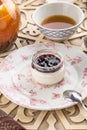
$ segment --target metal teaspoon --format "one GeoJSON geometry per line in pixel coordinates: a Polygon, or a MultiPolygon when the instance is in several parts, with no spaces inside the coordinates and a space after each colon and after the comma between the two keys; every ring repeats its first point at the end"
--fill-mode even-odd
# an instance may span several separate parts
{"type": "Polygon", "coordinates": [[[74,90],[67,90],[63,92],[63,94],[64,98],[68,98],[75,102],[81,103],[80,104],[87,112],[87,109],[85,105],[84,105],[82,101],[82,97],[80,93],[74,90]]]}

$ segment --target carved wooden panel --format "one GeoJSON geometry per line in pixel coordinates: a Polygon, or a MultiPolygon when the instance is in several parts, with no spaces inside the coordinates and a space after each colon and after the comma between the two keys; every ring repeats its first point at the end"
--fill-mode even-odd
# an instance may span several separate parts
{"type": "MultiPolygon", "coordinates": [[[[24,108],[13,103],[3,96],[4,95],[0,93],[0,109],[4,110],[7,114],[9,114],[17,121],[28,130],[87,130],[87,113],[81,108],[79,104],[74,106],[70,108],[65,109],[56,111],[42,111],[32,110],[25,108],[24,108]]],[[[20,29],[16,40],[13,46],[9,51],[2,54],[0,54],[0,61],[4,60],[2,59],[4,58],[14,50],[27,45],[30,44],[37,44],[43,42],[54,42],[48,39],[43,36],[35,25],[32,19],[32,14],[35,9],[46,2],[45,0],[15,0],[16,4],[18,4],[21,14],[21,18],[20,29]]],[[[84,36],[86,36],[87,34],[87,8],[86,4],[87,0],[78,0],[74,3],[84,10],[85,18],[83,22],[80,27],[74,35],[67,40],[62,43],[67,44],[69,44],[74,45],[85,51],[87,51],[87,49],[84,45],[84,36]]],[[[87,100],[85,99],[84,103],[87,105],[87,100]]]]}

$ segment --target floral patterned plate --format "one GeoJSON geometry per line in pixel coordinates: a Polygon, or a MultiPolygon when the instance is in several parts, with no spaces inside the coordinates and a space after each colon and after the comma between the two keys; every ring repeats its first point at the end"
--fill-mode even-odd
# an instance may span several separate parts
{"type": "Polygon", "coordinates": [[[75,104],[75,101],[74,103],[71,101],[67,99],[64,99],[62,94],[64,90],[71,89],[79,91],[82,95],[82,97],[83,99],[87,97],[87,56],[80,50],[75,47],[70,46],[62,44],[56,43],[42,43],[38,44],[35,44],[26,46],[19,49],[15,51],[5,58],[0,64],[0,89],[3,94],[10,100],[15,103],[24,107],[37,110],[46,110],[61,109],[66,108],[75,104]],[[37,51],[43,49],[48,49],[46,48],[57,50],[55,51],[60,51],[63,55],[64,56],[65,72],[64,79],[59,83],[55,85],[50,86],[46,85],[43,85],[39,84],[32,80],[31,69],[31,63],[33,54],[37,51]]]}

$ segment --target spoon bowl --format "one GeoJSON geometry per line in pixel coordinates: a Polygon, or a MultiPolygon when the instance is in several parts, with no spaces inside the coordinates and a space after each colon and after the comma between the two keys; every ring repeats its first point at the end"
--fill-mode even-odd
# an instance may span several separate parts
{"type": "Polygon", "coordinates": [[[80,100],[81,102],[82,98],[82,97],[80,93],[74,90],[67,90],[63,92],[63,94],[64,98],[68,98],[76,102],[78,102],[80,100]]]}
{"type": "Polygon", "coordinates": [[[87,112],[87,109],[85,105],[83,104],[82,99],[82,95],[78,92],[74,90],[67,90],[63,92],[63,94],[64,98],[68,98],[75,102],[81,103],[80,104],[87,112]]]}

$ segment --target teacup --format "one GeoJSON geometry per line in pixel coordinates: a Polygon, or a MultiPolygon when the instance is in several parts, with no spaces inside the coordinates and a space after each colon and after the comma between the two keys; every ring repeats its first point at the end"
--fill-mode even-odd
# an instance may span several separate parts
{"type": "Polygon", "coordinates": [[[35,10],[33,14],[33,19],[35,23],[38,27],[39,29],[43,34],[44,35],[48,38],[52,40],[63,40],[69,38],[74,32],[75,34],[75,32],[82,22],[84,18],[84,14],[82,10],[80,9],[81,8],[71,3],[65,2],[55,2],[53,3],[49,3],[42,5],[35,10]],[[57,28],[57,25],[56,28],[53,28],[49,27],[51,28],[45,27],[43,26],[42,23],[44,20],[52,16],[56,16],[54,15],[59,16],[61,15],[62,16],[68,17],[72,19],[76,22],[76,24],[72,24],[72,26],[64,28],[57,28]]]}

